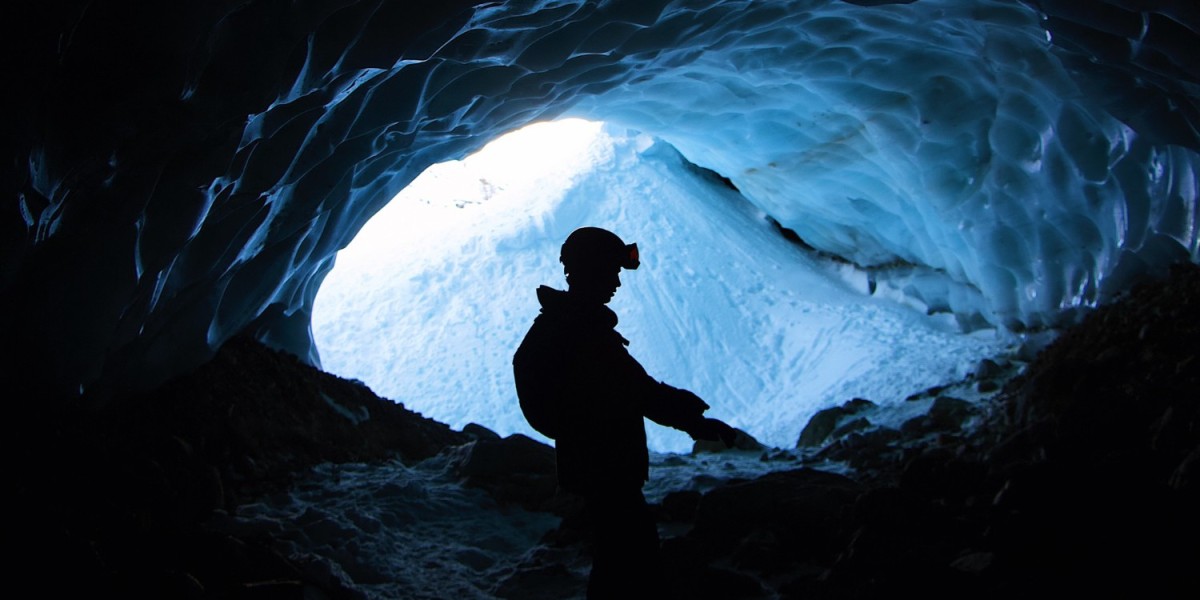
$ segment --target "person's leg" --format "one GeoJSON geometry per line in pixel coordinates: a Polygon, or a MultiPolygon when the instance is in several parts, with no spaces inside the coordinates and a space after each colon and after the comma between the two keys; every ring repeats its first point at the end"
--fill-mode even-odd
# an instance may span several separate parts
{"type": "Polygon", "coordinates": [[[589,600],[601,600],[611,598],[632,598],[656,596],[660,592],[662,575],[658,557],[659,541],[656,523],[639,488],[620,490],[608,490],[587,496],[587,508],[593,531],[593,566],[589,580],[588,595],[589,600]]]}

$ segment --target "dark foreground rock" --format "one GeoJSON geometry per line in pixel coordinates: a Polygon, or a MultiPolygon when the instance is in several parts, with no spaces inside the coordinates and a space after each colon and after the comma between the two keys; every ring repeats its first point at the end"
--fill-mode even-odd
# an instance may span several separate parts
{"type": "MultiPolygon", "coordinates": [[[[855,401],[819,416],[804,434],[797,464],[764,477],[667,495],[657,510],[664,523],[663,575],[679,598],[997,598],[1062,596],[1195,598],[1200,588],[1200,403],[1197,350],[1200,333],[1200,269],[1189,265],[1164,283],[1140,288],[1064,334],[985,405],[963,401],[942,388],[913,397],[929,409],[895,428],[872,423],[869,402],[855,401]],[[846,466],[850,476],[813,468],[831,461],[846,466]]],[[[211,363],[152,394],[99,409],[73,407],[8,418],[9,541],[15,586],[33,584],[40,596],[142,598],[360,598],[329,572],[317,572],[276,553],[270,538],[239,538],[205,526],[211,515],[235,512],[242,502],[288,486],[295,476],[322,462],[366,462],[399,456],[414,461],[443,452],[453,453],[464,482],[488,490],[500,503],[554,511],[565,518],[524,569],[497,583],[496,595],[504,598],[567,597],[583,585],[567,564],[587,555],[576,506],[554,491],[552,449],[522,436],[501,437],[477,425],[459,433],[376,396],[362,385],[319,372],[250,341],[230,342],[211,363]]],[[[981,364],[978,389],[1004,384],[1004,366],[981,364]]]]}
{"type": "Polygon", "coordinates": [[[367,387],[302,365],[297,359],[245,339],[235,339],[226,344],[211,362],[149,395],[121,400],[101,408],[72,407],[26,422],[9,436],[15,486],[11,541],[17,545],[19,572],[37,575],[44,592],[78,597],[165,598],[357,598],[357,594],[326,574],[310,573],[275,552],[268,539],[241,539],[208,529],[204,522],[216,512],[235,512],[239,503],[285,487],[307,469],[324,462],[366,462],[399,456],[416,461],[473,439],[373,394],[367,387]]]}
{"type": "Polygon", "coordinates": [[[557,490],[554,449],[521,434],[515,434],[502,438],[492,434],[496,437],[485,436],[457,449],[456,471],[464,476],[464,483],[483,489],[502,503],[520,505],[531,510],[561,513],[564,508],[557,490]]]}

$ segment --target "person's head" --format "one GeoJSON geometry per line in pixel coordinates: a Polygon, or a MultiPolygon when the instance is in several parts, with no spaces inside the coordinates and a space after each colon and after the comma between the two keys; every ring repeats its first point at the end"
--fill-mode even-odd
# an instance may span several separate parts
{"type": "Polygon", "coordinates": [[[637,244],[626,244],[615,234],[604,229],[593,227],[583,227],[573,232],[563,243],[560,256],[571,292],[604,303],[608,302],[620,285],[619,273],[621,269],[637,269],[640,264],[637,244]]]}

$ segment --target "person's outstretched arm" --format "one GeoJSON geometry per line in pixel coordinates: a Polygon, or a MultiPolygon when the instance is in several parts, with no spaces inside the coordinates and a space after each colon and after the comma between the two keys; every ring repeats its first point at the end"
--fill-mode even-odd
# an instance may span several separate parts
{"type": "Polygon", "coordinates": [[[645,404],[644,415],[659,424],[681,430],[690,435],[695,440],[722,441],[728,447],[732,447],[737,435],[736,430],[719,419],[706,417],[702,414],[710,407],[707,403],[690,391],[678,388],[656,381],[653,390],[645,404]]]}

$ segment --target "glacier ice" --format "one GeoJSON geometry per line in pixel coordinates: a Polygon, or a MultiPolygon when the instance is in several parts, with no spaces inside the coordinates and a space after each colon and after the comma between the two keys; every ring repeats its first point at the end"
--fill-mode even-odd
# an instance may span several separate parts
{"type": "MultiPolygon", "coordinates": [[[[1188,65],[1187,13],[1131,6],[1127,13],[1142,27],[1133,33],[1069,14],[1070,7],[983,0],[929,0],[900,4],[805,0],[530,0],[469,6],[453,2],[411,14],[390,3],[282,6],[254,2],[197,16],[173,53],[136,54],[151,65],[146,76],[106,75],[141,85],[158,106],[65,85],[39,111],[28,150],[16,160],[22,184],[12,226],[29,240],[5,264],[15,265],[5,326],[28,351],[19,364],[60,395],[144,387],[199,362],[224,340],[242,331],[316,361],[308,326],[314,299],[334,256],[385,203],[429,165],[467,155],[501,134],[532,122],[570,116],[611,123],[660,138],[690,161],[728,177],[745,198],[817,249],[873,270],[878,285],[955,315],[963,328],[998,327],[1019,332],[1058,324],[1173,261],[1198,259],[1194,68],[1188,65]],[[1070,33],[1082,24],[1112,32],[1116,51],[1070,33]],[[71,111],[75,103],[109,102],[96,111],[71,111]],[[86,120],[112,116],[112,127],[86,120]]],[[[61,37],[65,55],[75,61],[106,21],[110,6],[70,19],[79,35],[61,37]]],[[[101,77],[56,58],[65,77],[101,77]]]]}

